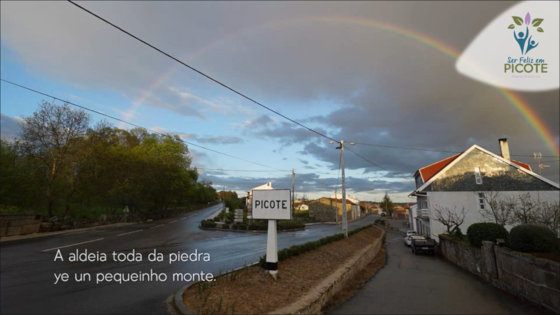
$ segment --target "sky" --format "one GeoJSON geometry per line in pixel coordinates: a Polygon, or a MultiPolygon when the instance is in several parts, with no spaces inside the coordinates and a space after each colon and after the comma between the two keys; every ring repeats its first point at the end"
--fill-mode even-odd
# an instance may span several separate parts
{"type": "MultiPolygon", "coordinates": [[[[543,156],[543,175],[558,183],[559,164],[558,151],[551,148],[503,94],[496,88],[463,76],[455,70],[456,56],[451,56],[442,46],[462,52],[484,27],[515,2],[258,2],[108,2],[78,2],[98,14],[281,113],[337,139],[358,143],[348,148],[370,161],[366,161],[349,151],[344,151],[348,192],[362,200],[380,200],[387,191],[396,201],[413,201],[406,196],[414,189],[413,173],[419,168],[476,144],[499,154],[498,138],[507,137],[513,157],[537,168],[532,152],[541,152],[543,156]],[[421,38],[428,38],[444,46],[431,45],[421,38]],[[395,146],[429,149],[433,151],[395,148],[395,146]]],[[[339,153],[334,144],[263,109],[124,35],[67,2],[13,2],[1,1],[1,77],[157,131],[178,134],[187,141],[242,158],[236,159],[191,146],[193,165],[199,168],[202,179],[211,181],[216,188],[243,192],[270,180],[275,188],[290,188],[292,168],[296,174],[296,195],[310,198],[331,195],[340,184],[339,153]]],[[[32,114],[43,100],[50,100],[2,82],[1,89],[2,138],[13,138],[18,136],[18,121],[32,114]]],[[[543,121],[559,147],[559,90],[517,93],[543,121]]],[[[116,127],[129,128],[126,124],[113,122],[116,127]]],[[[91,114],[94,122],[104,118],[91,114]]]]}

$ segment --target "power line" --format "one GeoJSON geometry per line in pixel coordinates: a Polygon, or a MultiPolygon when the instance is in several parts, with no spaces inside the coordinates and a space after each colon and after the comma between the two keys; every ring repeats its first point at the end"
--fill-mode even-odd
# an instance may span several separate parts
{"type": "MultiPolygon", "coordinates": [[[[5,79],[0,78],[1,81],[35,93],[73,106],[120,122],[124,123],[137,128],[142,128],[163,136],[170,136],[170,134],[163,133],[159,131],[144,127],[139,125],[119,118],[75,103],[52,95],[5,79]]],[[[280,171],[283,171],[267,165],[252,161],[210,148],[197,144],[181,139],[179,140],[192,146],[196,147],[232,158],[263,167],[272,169],[280,171]]]]}
{"type": "Polygon", "coordinates": [[[381,168],[384,168],[381,165],[366,158],[360,154],[354,151],[347,147],[346,148],[346,149],[358,157],[364,160],[374,166],[381,168]]]}
{"type": "Polygon", "coordinates": [[[362,145],[376,147],[381,147],[397,149],[410,150],[427,151],[431,152],[448,153],[459,153],[454,151],[439,150],[427,148],[412,147],[406,146],[393,145],[381,144],[375,144],[359,142],[353,142],[357,145],[362,145]]]}
{"type": "Polygon", "coordinates": [[[337,140],[325,134],[303,124],[279,112],[272,108],[267,106],[232,87],[222,82],[208,74],[190,65],[167,52],[139,37],[133,34],[121,27],[113,23],[97,14],[74,2],[75,1],[68,0],[70,3],[100,20],[127,35],[158,52],[175,61],[193,71],[219,85],[238,95],[263,108],[313,133],[332,141],[338,142],[337,140]]]}
{"type": "MultiPolygon", "coordinates": [[[[377,144],[358,142],[353,142],[358,145],[362,145],[374,147],[381,147],[395,149],[410,150],[425,151],[430,152],[445,153],[454,154],[461,153],[460,151],[442,150],[434,149],[430,148],[426,148],[407,146],[394,145],[382,144],[377,144]]],[[[522,157],[533,157],[533,155],[519,154],[512,154],[509,156],[522,157]]],[[[541,157],[558,158],[558,156],[550,155],[544,155],[541,157]]]]}

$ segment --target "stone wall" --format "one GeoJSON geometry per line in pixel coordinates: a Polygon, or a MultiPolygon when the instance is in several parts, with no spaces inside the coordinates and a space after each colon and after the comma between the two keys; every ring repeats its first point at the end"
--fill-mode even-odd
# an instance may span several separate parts
{"type": "Polygon", "coordinates": [[[324,222],[334,222],[337,220],[336,215],[336,208],[322,203],[317,201],[309,203],[309,216],[314,218],[319,221],[324,222]]]}
{"type": "Polygon", "coordinates": [[[17,215],[2,215],[0,218],[0,237],[20,235],[24,235],[39,232],[41,221],[35,219],[35,216],[17,215]]]}
{"type": "Polygon", "coordinates": [[[444,235],[440,235],[440,252],[442,256],[451,262],[476,275],[495,286],[510,293],[528,300],[560,314],[560,262],[535,257],[531,255],[513,251],[504,247],[499,247],[492,243],[485,241],[481,248],[476,248],[464,243],[453,240],[444,235]]]}

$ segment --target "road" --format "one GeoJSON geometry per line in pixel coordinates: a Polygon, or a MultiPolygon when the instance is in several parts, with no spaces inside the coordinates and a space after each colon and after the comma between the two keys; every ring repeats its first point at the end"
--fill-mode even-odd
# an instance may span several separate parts
{"type": "MultiPolygon", "coordinates": [[[[166,314],[164,300],[170,295],[180,289],[186,283],[168,281],[163,283],[96,284],[71,282],[54,285],[54,273],[65,272],[148,272],[152,267],[155,271],[170,274],[176,272],[210,272],[216,274],[254,262],[266,252],[266,233],[247,233],[199,230],[198,226],[200,221],[218,210],[222,206],[219,205],[173,218],[150,223],[129,225],[122,227],[109,227],[86,231],[69,233],[46,238],[39,238],[16,243],[0,244],[1,262],[0,314],[41,313],[46,314],[166,314]],[[57,247],[65,254],[76,249],[84,249],[107,252],[116,251],[128,252],[134,249],[143,253],[149,253],[155,248],[164,253],[180,251],[189,252],[196,249],[210,253],[211,262],[190,262],[173,264],[144,262],[126,263],[117,263],[112,261],[91,263],[76,263],[53,261],[57,247]]],[[[301,231],[279,233],[278,246],[282,248],[320,238],[340,231],[340,225],[312,225],[301,231]]],[[[375,218],[371,216],[350,224],[350,228],[372,223],[375,218]]]]}
{"type": "Polygon", "coordinates": [[[338,307],[329,311],[330,314],[536,314],[546,314],[542,310],[520,301],[512,296],[497,289],[455,266],[436,257],[430,256],[414,256],[403,243],[401,232],[390,231],[387,235],[387,265],[382,269],[360,290],[349,300],[338,307]]]}

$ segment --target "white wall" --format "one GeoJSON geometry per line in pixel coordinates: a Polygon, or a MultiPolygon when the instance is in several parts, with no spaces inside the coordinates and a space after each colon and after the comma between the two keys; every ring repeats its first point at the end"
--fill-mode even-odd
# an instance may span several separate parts
{"type": "Polygon", "coordinates": [[[417,224],[416,220],[417,214],[417,205],[412,205],[409,210],[409,224],[411,229],[417,232],[418,232],[417,224]]]}
{"type": "MultiPolygon", "coordinates": [[[[446,227],[442,224],[434,219],[434,207],[445,208],[460,214],[462,208],[465,208],[465,218],[464,222],[460,227],[464,234],[471,224],[481,222],[493,222],[486,219],[481,215],[479,205],[478,192],[468,191],[462,191],[460,192],[427,192],[428,200],[428,207],[430,210],[430,219],[431,237],[438,240],[438,235],[446,232],[446,227]]],[[[560,191],[505,191],[499,193],[498,199],[510,198],[512,196],[516,198],[520,195],[530,193],[533,200],[537,200],[543,202],[559,202],[560,196],[560,191]]],[[[506,226],[506,229],[510,229],[514,226],[506,226]]],[[[490,192],[484,192],[488,194],[490,192]]]]}

